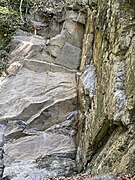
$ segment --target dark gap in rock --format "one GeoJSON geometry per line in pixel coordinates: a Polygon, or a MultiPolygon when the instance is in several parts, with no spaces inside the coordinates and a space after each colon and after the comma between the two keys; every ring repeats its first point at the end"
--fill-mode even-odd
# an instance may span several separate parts
{"type": "Polygon", "coordinates": [[[106,119],[106,120],[103,124],[100,131],[99,132],[95,138],[92,145],[93,149],[93,153],[95,154],[99,152],[100,150],[101,152],[101,150],[109,139],[114,130],[117,130],[115,129],[119,126],[115,124],[114,124],[108,119],[106,119]]]}
{"type": "Polygon", "coordinates": [[[129,111],[131,123],[135,123],[135,105],[132,110],[129,111]]]}
{"type": "MultiPolygon", "coordinates": [[[[94,155],[99,153],[103,149],[107,142],[110,138],[112,134],[118,127],[118,125],[114,124],[113,125],[111,121],[107,119],[109,121],[105,123],[104,123],[100,131],[97,136],[96,135],[94,142],[93,140],[91,155],[85,166],[86,168],[88,165],[88,163],[89,165],[94,155]]],[[[84,171],[83,169],[82,173],[84,171]]]]}

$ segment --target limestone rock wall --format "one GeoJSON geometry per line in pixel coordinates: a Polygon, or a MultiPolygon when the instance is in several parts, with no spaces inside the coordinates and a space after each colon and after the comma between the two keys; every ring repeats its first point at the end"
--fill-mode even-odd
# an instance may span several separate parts
{"type": "Polygon", "coordinates": [[[31,14],[28,17],[33,25],[31,31],[24,26],[23,30],[18,29],[12,40],[9,61],[10,65],[6,71],[6,77],[0,77],[0,175],[8,179],[18,180],[23,179],[40,179],[50,176],[70,176],[79,172],[84,172],[96,174],[122,172],[135,172],[135,75],[135,39],[134,35],[135,7],[133,0],[65,0],[50,0],[48,1],[41,1],[39,8],[31,10],[31,14]]]}
{"type": "Polygon", "coordinates": [[[78,169],[79,171],[83,170],[90,173],[107,173],[111,172],[114,173],[119,172],[135,173],[135,118],[134,114],[135,110],[135,65],[134,48],[135,44],[134,37],[135,10],[134,1],[120,0],[122,1],[116,0],[101,0],[93,2],[91,0],[89,6],[88,18],[84,38],[82,58],[80,69],[82,73],[78,84],[79,88],[78,92],[80,107],[80,119],[77,140],[78,145],[77,156],[78,169]]]}
{"type": "Polygon", "coordinates": [[[25,26],[23,30],[18,29],[12,39],[9,60],[10,65],[6,71],[7,75],[6,77],[1,77],[0,88],[0,171],[0,175],[8,179],[18,180],[25,179],[40,179],[45,178],[48,176],[69,176],[77,173],[77,168],[75,160],[76,152],[75,136],[76,134],[76,124],[78,111],[77,102],[77,91],[76,74],[80,65],[82,46],[86,19],[86,15],[84,11],[78,12],[83,6],[80,2],[75,10],[76,3],[72,2],[56,1],[49,1],[44,5],[44,0],[40,7],[44,9],[34,9],[29,17],[33,25],[33,29],[31,32],[25,26]]]}

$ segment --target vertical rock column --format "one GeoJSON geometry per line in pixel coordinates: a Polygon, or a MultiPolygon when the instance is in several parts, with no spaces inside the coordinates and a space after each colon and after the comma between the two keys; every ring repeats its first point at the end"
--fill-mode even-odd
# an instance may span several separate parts
{"type": "MultiPolygon", "coordinates": [[[[86,50],[83,51],[82,65],[83,74],[80,79],[79,96],[81,106],[79,131],[78,136],[78,148],[77,153],[78,171],[82,170],[93,173],[119,173],[124,172],[131,173],[135,172],[135,150],[135,135],[134,131],[135,127],[134,117],[135,101],[134,87],[135,82],[134,49],[134,29],[135,9],[134,2],[125,0],[119,1],[102,0],[97,3],[93,1],[88,2],[92,14],[95,13],[93,20],[89,19],[88,28],[94,27],[93,32],[93,45],[89,48],[92,53],[92,60],[88,63],[88,67],[84,68],[87,63],[86,59],[87,55],[86,50]],[[95,88],[93,95],[91,92],[91,88],[95,78],[95,88]]],[[[91,41],[84,41],[84,47],[89,47],[88,45],[91,41]]],[[[86,32],[86,37],[87,37],[90,31],[86,32]]]]}
{"type": "Polygon", "coordinates": [[[96,10],[92,11],[89,7],[87,10],[87,20],[84,37],[83,43],[82,56],[80,67],[80,73],[78,76],[78,103],[80,108],[79,115],[78,131],[76,139],[78,148],[77,150],[77,154],[76,158],[78,166],[78,170],[79,172],[83,169],[85,168],[87,162],[91,157],[92,153],[91,144],[91,130],[89,120],[89,114],[91,110],[91,105],[95,91],[96,81],[97,77],[96,76],[96,69],[93,60],[93,51],[94,35],[95,29],[94,31],[95,26],[96,10]]]}

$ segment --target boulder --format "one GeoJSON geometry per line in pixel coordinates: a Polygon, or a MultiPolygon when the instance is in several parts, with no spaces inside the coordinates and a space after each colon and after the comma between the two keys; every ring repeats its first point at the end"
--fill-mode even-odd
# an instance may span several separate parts
{"type": "MultiPolygon", "coordinates": [[[[75,75],[71,73],[51,72],[37,72],[27,69],[23,67],[14,77],[14,75],[9,78],[2,81],[0,89],[0,107],[1,111],[0,116],[0,121],[3,121],[5,119],[14,119],[27,120],[33,116],[39,116],[35,114],[41,113],[44,109],[45,109],[59,102],[65,101],[65,100],[74,98],[76,95],[76,88],[75,75]]],[[[42,62],[41,65],[42,67],[42,62]]]]}
{"type": "MultiPolygon", "coordinates": [[[[54,171],[54,175],[64,175],[64,173],[68,176],[71,172],[74,173],[72,169],[72,168],[76,168],[74,160],[70,158],[75,156],[75,146],[74,142],[72,138],[62,134],[47,132],[43,132],[45,133],[39,133],[36,135],[31,136],[27,137],[23,137],[8,143],[4,145],[4,153],[5,151],[4,160],[5,167],[4,170],[4,176],[8,176],[10,177],[20,175],[26,171],[30,171],[34,166],[36,169],[35,162],[38,164],[37,171],[38,175],[42,175],[38,169],[44,168],[47,171],[52,173],[50,173],[52,176],[54,171]],[[14,171],[15,166],[18,168],[14,171]],[[66,155],[70,154],[70,156],[66,155]],[[42,161],[39,159],[43,159],[42,161]]],[[[34,170],[33,173],[34,175],[34,170]]]]}

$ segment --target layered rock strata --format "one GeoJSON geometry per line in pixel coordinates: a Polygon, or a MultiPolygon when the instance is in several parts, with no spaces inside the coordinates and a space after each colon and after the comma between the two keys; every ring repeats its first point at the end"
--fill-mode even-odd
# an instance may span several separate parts
{"type": "Polygon", "coordinates": [[[134,50],[135,43],[134,30],[135,8],[133,0],[120,0],[80,0],[54,1],[50,0],[43,3],[37,11],[31,13],[30,18],[33,24],[33,30],[29,32],[18,30],[12,40],[11,52],[9,59],[10,65],[7,71],[8,76],[0,81],[0,127],[1,131],[0,140],[0,175],[6,178],[15,180],[26,179],[40,179],[50,176],[69,176],[81,172],[97,174],[114,173],[135,173],[135,125],[134,121],[135,117],[135,63],[134,50]]]}
{"type": "MultiPolygon", "coordinates": [[[[1,153],[0,171],[3,177],[15,180],[26,179],[41,179],[42,177],[53,176],[69,176],[77,173],[77,169],[75,161],[76,149],[75,141],[77,116],[78,112],[77,101],[77,94],[76,73],[80,65],[82,44],[84,32],[84,25],[86,21],[85,13],[72,10],[72,8],[67,9],[61,16],[58,16],[58,9],[50,7],[51,1],[50,4],[46,5],[45,9],[49,16],[52,13],[51,22],[46,31],[45,28],[48,22],[48,19],[44,20],[43,15],[39,16],[39,12],[30,16],[32,20],[35,30],[31,33],[22,30],[18,30],[12,40],[11,51],[9,58],[10,65],[7,70],[8,76],[0,82],[0,123],[7,127],[1,132],[2,146],[0,143],[1,153]],[[54,21],[54,15],[58,19],[54,21]]],[[[63,3],[56,2],[54,1],[52,5],[61,8],[63,7],[63,3]]],[[[70,2],[69,6],[73,4],[70,2]]]]}

